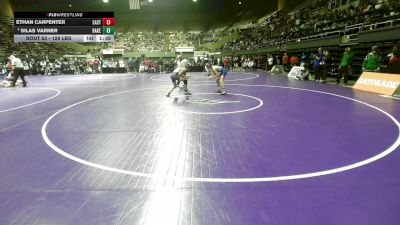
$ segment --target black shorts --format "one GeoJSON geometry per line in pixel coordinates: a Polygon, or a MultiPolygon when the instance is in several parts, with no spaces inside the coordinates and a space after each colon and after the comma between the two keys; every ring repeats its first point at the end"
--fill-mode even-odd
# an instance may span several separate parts
{"type": "Polygon", "coordinates": [[[179,75],[177,74],[179,73],[173,73],[171,76],[172,83],[175,85],[177,85],[177,83],[180,79],[179,75]]]}

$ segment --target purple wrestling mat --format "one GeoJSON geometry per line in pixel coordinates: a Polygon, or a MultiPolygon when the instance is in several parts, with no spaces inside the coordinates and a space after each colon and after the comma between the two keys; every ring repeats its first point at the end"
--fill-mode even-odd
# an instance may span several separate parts
{"type": "Polygon", "coordinates": [[[227,95],[217,95],[215,80],[206,78],[200,73],[190,73],[189,86],[192,96],[185,96],[183,88],[176,89],[169,98],[165,97],[172,85],[168,74],[110,74],[55,76],[29,76],[29,88],[0,88],[0,224],[37,224],[122,225],[126,224],[149,225],[374,225],[400,225],[400,172],[399,135],[400,101],[349,88],[307,81],[296,81],[283,76],[265,74],[230,72],[226,78],[227,95]]]}

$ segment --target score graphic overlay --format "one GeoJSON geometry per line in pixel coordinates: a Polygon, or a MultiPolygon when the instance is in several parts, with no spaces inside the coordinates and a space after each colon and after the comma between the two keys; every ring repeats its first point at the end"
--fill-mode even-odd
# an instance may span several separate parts
{"type": "Polygon", "coordinates": [[[14,12],[14,25],[13,29],[14,35],[14,42],[114,42],[114,27],[115,21],[113,12],[14,12]]]}

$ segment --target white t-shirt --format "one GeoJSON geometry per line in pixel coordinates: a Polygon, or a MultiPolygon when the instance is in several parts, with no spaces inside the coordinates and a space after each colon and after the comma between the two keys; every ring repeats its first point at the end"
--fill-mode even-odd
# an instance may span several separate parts
{"type": "Polygon", "coordinates": [[[184,59],[179,62],[177,64],[178,67],[184,68],[188,66],[189,62],[187,59],[184,59]]]}
{"type": "Polygon", "coordinates": [[[249,61],[248,63],[248,67],[253,67],[254,63],[253,61],[249,61]]]}
{"type": "Polygon", "coordinates": [[[24,67],[20,59],[18,58],[14,58],[11,60],[11,64],[15,67],[13,68],[24,68],[24,67]]]}
{"type": "Polygon", "coordinates": [[[215,71],[220,72],[222,68],[221,66],[212,66],[212,67],[215,71]]]}
{"type": "Polygon", "coordinates": [[[174,69],[173,73],[178,73],[185,69],[186,68],[178,67],[174,69]]]}
{"type": "Polygon", "coordinates": [[[271,57],[272,58],[268,58],[268,63],[269,65],[273,65],[273,58],[271,57]]]}

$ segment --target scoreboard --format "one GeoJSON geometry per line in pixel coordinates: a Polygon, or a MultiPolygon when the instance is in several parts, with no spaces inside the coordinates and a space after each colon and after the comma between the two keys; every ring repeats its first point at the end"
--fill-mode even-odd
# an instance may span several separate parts
{"type": "Polygon", "coordinates": [[[114,27],[115,21],[113,12],[14,12],[14,25],[13,29],[14,37],[14,42],[114,42],[114,27]]]}

